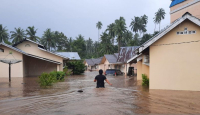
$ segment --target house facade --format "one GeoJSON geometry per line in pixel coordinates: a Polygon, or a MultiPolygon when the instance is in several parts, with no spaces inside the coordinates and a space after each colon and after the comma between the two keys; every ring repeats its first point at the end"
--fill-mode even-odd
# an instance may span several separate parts
{"type": "MultiPolygon", "coordinates": [[[[68,60],[68,58],[58,54],[47,51],[44,47],[44,46],[33,41],[26,39],[23,40],[17,43],[12,46],[2,43],[0,43],[0,49],[2,49],[0,52],[0,59],[10,60],[10,59],[14,60],[13,59],[21,60],[22,62],[15,64],[14,63],[11,67],[11,76],[14,77],[25,77],[38,76],[42,74],[44,72],[58,71],[62,71],[63,69],[63,60],[68,60]]],[[[8,64],[2,63],[0,61],[0,77],[8,77],[9,72],[8,71],[8,64]]]]}
{"type": "Polygon", "coordinates": [[[173,22],[177,19],[179,18],[184,14],[186,13],[184,12],[189,12],[194,16],[200,19],[200,0],[172,0],[172,2],[170,6],[170,10],[171,20],[170,22],[172,23],[173,22]]]}
{"type": "Polygon", "coordinates": [[[101,70],[106,71],[108,69],[118,69],[122,71],[123,73],[124,71],[124,64],[120,62],[117,62],[117,59],[119,54],[117,53],[113,53],[115,54],[104,55],[101,61],[99,67],[100,65],[100,69],[103,69],[101,70]]]}
{"type": "Polygon", "coordinates": [[[136,51],[137,55],[128,60],[129,63],[135,61],[137,62],[137,66],[138,72],[137,79],[140,80],[142,79],[142,74],[146,74],[150,80],[150,89],[156,89],[179,90],[185,90],[200,91],[200,73],[199,69],[200,59],[200,21],[197,17],[193,16],[189,13],[185,13],[182,17],[178,19],[169,26],[164,29],[156,35],[151,39],[139,47],[136,51]]]}
{"type": "Polygon", "coordinates": [[[86,68],[86,70],[95,70],[96,71],[100,69],[100,63],[102,59],[102,57],[94,59],[85,59],[84,63],[86,68]]]}

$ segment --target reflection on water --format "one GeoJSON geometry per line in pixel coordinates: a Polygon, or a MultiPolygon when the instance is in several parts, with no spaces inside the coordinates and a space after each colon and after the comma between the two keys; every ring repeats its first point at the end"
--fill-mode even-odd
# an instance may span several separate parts
{"type": "Polygon", "coordinates": [[[112,86],[105,84],[106,88],[100,88],[96,89],[96,83],[92,82],[97,72],[86,72],[85,75],[75,76],[71,76],[66,78],[65,82],[61,82],[57,83],[50,87],[45,89],[39,87],[38,81],[37,77],[19,78],[12,78],[12,82],[8,83],[8,78],[0,78],[0,114],[17,114],[21,115],[26,114],[39,114],[54,115],[61,114],[65,115],[67,114],[84,115],[116,114],[114,115],[151,114],[162,114],[160,113],[169,114],[200,114],[200,99],[199,101],[200,92],[178,91],[156,90],[149,90],[146,88],[141,86],[141,82],[137,82],[136,78],[125,78],[122,76],[107,76],[108,80],[114,85],[112,86]],[[82,93],[76,92],[80,89],[84,90],[82,93]]]}

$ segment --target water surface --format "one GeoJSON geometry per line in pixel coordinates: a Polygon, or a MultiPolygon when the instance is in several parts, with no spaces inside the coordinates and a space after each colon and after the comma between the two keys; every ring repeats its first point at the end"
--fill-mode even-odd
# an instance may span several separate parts
{"type": "Polygon", "coordinates": [[[102,88],[96,89],[96,83],[92,82],[97,72],[85,72],[84,75],[75,76],[71,76],[67,77],[65,81],[57,83],[50,87],[46,88],[40,88],[37,77],[13,78],[11,83],[8,82],[8,78],[0,78],[0,115],[20,115],[31,114],[54,115],[117,115],[150,114],[200,114],[200,92],[180,91],[156,90],[148,90],[148,88],[141,86],[141,81],[138,82],[135,77],[127,78],[123,76],[107,76],[108,80],[114,85],[112,86],[105,84],[106,88],[102,88]],[[76,92],[82,88],[83,93],[76,92]]]}

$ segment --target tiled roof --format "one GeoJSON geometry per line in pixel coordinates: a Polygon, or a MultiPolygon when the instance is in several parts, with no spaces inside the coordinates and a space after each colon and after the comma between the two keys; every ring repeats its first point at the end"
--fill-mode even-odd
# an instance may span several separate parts
{"type": "Polygon", "coordinates": [[[106,59],[107,59],[109,63],[117,63],[117,57],[114,55],[104,55],[106,59]]]}
{"type": "Polygon", "coordinates": [[[93,61],[91,60],[93,59],[85,59],[86,63],[91,66],[94,66],[95,65],[93,61]]]}
{"type": "Polygon", "coordinates": [[[85,61],[86,61],[88,65],[92,66],[100,64],[101,61],[103,57],[99,57],[101,58],[91,59],[85,59],[85,61]]]}
{"type": "Polygon", "coordinates": [[[171,4],[170,3],[170,7],[172,7],[176,5],[185,1],[187,0],[173,0],[171,4]]]}

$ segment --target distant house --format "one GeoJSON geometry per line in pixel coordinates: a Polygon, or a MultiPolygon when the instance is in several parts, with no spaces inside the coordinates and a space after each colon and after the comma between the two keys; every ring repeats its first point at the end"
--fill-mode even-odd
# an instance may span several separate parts
{"type": "MultiPolygon", "coordinates": [[[[51,52],[46,50],[44,46],[40,44],[35,42],[28,39],[25,39],[21,41],[13,45],[13,46],[2,43],[0,43],[0,60],[21,60],[22,62],[15,64],[12,65],[11,74],[12,77],[25,77],[36,76],[40,75],[44,72],[57,71],[62,71],[63,69],[63,60],[67,60],[70,58],[51,52]]],[[[0,77],[8,77],[9,72],[8,71],[8,64],[2,63],[0,61],[0,77]]]]}
{"type": "Polygon", "coordinates": [[[85,59],[84,63],[86,67],[86,70],[99,70],[99,65],[102,59],[102,57],[94,59],[85,59]]]}
{"type": "Polygon", "coordinates": [[[64,60],[63,63],[64,66],[67,66],[67,63],[71,61],[76,61],[81,60],[81,59],[78,53],[76,52],[56,52],[56,54],[58,54],[62,56],[67,57],[70,59],[68,60],[64,60]]]}
{"type": "Polygon", "coordinates": [[[101,61],[99,67],[100,65],[100,69],[103,69],[101,70],[106,71],[106,69],[118,69],[124,71],[122,70],[123,66],[123,63],[119,62],[117,62],[117,59],[119,54],[117,53],[113,53],[115,54],[108,55],[104,55],[101,61]]]}
{"type": "Polygon", "coordinates": [[[180,90],[185,90],[200,91],[200,70],[199,72],[200,64],[200,51],[199,53],[200,47],[200,19],[199,19],[187,12],[183,16],[179,18],[170,25],[165,28],[152,38],[142,45],[135,51],[138,54],[134,56],[127,62],[132,64],[132,62],[137,63],[137,71],[138,69],[137,79],[140,80],[142,79],[142,74],[146,74],[150,80],[150,89],[157,89],[180,90]]]}
{"type": "Polygon", "coordinates": [[[57,52],[55,53],[69,58],[69,60],[81,60],[80,56],[79,56],[78,52],[57,52]]]}

